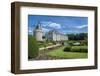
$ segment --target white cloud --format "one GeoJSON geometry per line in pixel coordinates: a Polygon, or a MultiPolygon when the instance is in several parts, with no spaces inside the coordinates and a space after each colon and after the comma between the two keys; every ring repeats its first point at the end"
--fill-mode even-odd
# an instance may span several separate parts
{"type": "Polygon", "coordinates": [[[83,25],[77,26],[73,25],[69,25],[63,26],[62,24],[62,28],[67,29],[82,29],[86,27],[88,27],[88,25],[83,25]]]}
{"type": "Polygon", "coordinates": [[[60,29],[61,27],[61,25],[57,23],[51,22],[42,22],[42,26],[45,27],[56,29],[60,29]]]}
{"type": "Polygon", "coordinates": [[[28,28],[28,33],[31,34],[33,34],[33,31],[31,27],[28,28]]]}
{"type": "Polygon", "coordinates": [[[79,26],[76,26],[76,28],[81,29],[87,27],[89,25],[83,25],[79,26]]]}
{"type": "Polygon", "coordinates": [[[42,28],[43,32],[48,32],[49,30],[50,29],[42,28]]]}
{"type": "Polygon", "coordinates": [[[81,31],[75,30],[67,30],[65,31],[61,31],[65,34],[68,33],[66,34],[75,33],[79,33],[81,31]]]}
{"type": "Polygon", "coordinates": [[[61,25],[56,23],[52,23],[48,25],[50,27],[56,29],[60,29],[61,27],[61,25]]]}
{"type": "Polygon", "coordinates": [[[45,27],[52,23],[53,22],[48,22],[42,21],[44,22],[41,22],[43,27],[45,27]]]}
{"type": "Polygon", "coordinates": [[[32,33],[32,30],[27,31],[30,33],[32,33]]]}

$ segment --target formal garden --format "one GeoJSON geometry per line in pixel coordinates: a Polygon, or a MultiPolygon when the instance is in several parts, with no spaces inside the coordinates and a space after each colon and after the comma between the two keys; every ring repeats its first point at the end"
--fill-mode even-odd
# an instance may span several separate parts
{"type": "Polygon", "coordinates": [[[69,34],[68,37],[69,39],[65,41],[57,42],[45,40],[44,42],[40,42],[36,41],[36,40],[33,36],[29,35],[28,38],[28,56],[29,60],[45,60],[60,59],[74,59],[87,58],[88,56],[88,42],[87,33],[82,33],[80,34],[69,34]],[[42,50],[39,49],[42,48],[42,50]],[[56,45],[58,46],[55,46],[56,45]]]}

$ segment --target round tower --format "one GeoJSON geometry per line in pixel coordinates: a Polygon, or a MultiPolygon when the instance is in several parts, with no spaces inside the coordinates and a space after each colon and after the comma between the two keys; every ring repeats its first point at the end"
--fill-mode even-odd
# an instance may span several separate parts
{"type": "Polygon", "coordinates": [[[41,24],[39,22],[36,26],[36,28],[34,30],[34,35],[37,41],[43,41],[43,37],[42,39],[43,35],[43,33],[41,24]]]}

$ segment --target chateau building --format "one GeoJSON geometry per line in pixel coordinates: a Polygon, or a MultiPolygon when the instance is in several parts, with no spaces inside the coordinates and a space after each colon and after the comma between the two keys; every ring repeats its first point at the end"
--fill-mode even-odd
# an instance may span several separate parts
{"type": "Polygon", "coordinates": [[[68,40],[68,36],[59,32],[56,30],[52,30],[48,32],[47,37],[49,39],[55,41],[63,41],[68,40]]]}
{"type": "Polygon", "coordinates": [[[38,24],[37,26],[36,24],[36,27],[33,32],[34,32],[34,35],[37,41],[43,41],[43,36],[45,36],[47,39],[59,42],[59,41],[63,41],[68,40],[68,36],[65,34],[63,34],[59,32],[56,30],[51,30],[47,33],[44,35],[43,31],[41,25],[42,24],[38,24]]]}

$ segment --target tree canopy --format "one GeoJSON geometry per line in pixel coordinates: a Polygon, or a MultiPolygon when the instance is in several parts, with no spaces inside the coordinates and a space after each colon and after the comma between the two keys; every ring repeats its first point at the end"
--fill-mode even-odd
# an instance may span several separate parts
{"type": "Polygon", "coordinates": [[[86,33],[78,33],[76,34],[68,34],[68,39],[71,40],[87,40],[88,34],[86,33]]]}

